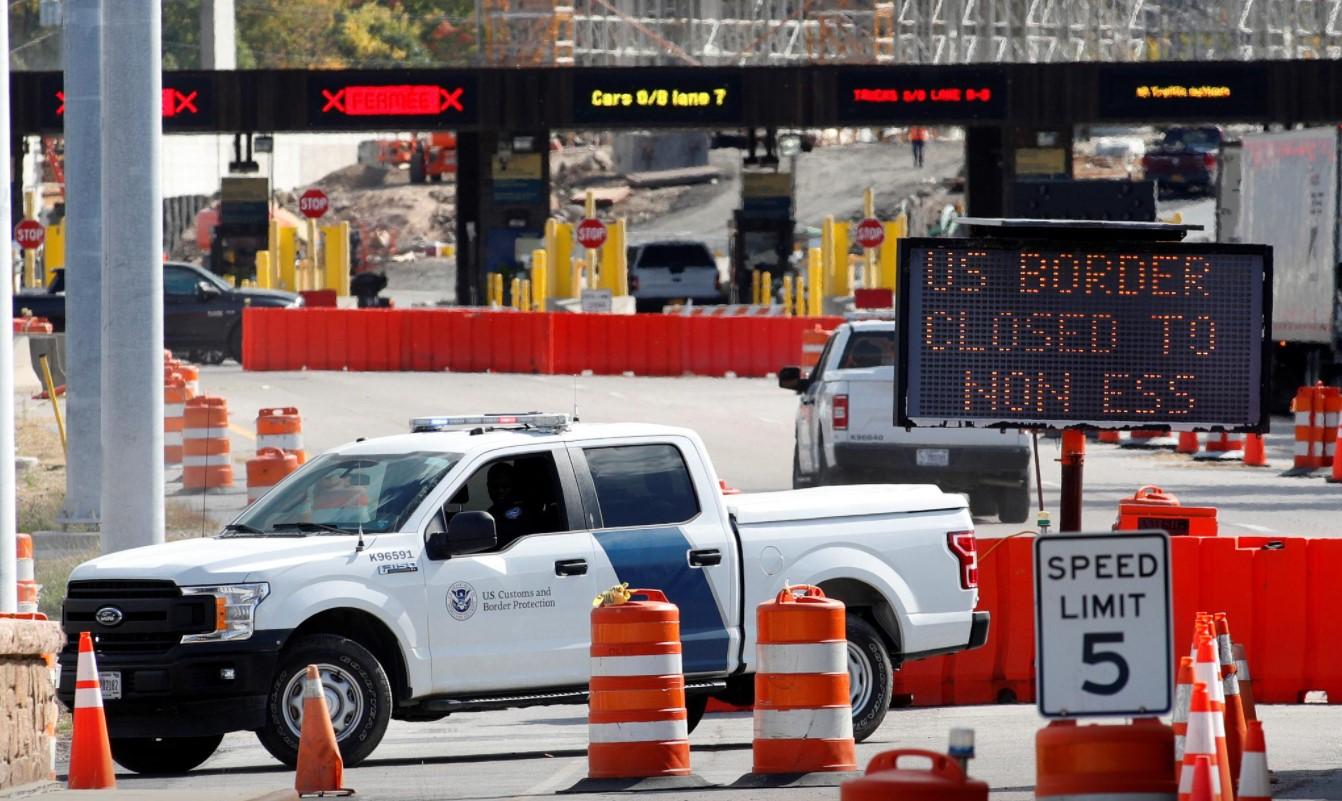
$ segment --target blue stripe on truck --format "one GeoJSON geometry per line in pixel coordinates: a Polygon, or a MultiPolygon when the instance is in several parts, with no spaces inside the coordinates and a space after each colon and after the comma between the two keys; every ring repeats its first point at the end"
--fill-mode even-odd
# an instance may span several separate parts
{"type": "Polygon", "coordinates": [[[627,582],[630,588],[660,589],[679,609],[683,653],[682,660],[684,673],[724,672],[727,667],[728,637],[721,611],[703,569],[689,567],[687,559],[690,544],[684,533],[677,527],[596,531],[594,536],[610,561],[620,582],[627,582]]]}

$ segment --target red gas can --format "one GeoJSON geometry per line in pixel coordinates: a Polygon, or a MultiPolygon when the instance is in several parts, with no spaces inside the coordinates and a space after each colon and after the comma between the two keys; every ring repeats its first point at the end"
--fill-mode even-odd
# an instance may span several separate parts
{"type": "Polygon", "coordinates": [[[840,789],[840,801],[987,801],[989,788],[987,783],[967,777],[957,761],[944,754],[920,749],[898,749],[878,754],[869,764],[865,775],[843,783],[840,789]],[[919,758],[931,760],[931,768],[922,770],[899,768],[899,763],[910,758],[919,758]]]}

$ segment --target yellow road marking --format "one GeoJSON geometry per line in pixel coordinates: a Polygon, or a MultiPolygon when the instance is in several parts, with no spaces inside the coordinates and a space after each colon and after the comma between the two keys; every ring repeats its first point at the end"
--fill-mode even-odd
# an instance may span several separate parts
{"type": "Polygon", "coordinates": [[[250,440],[255,441],[256,437],[255,433],[242,427],[235,423],[229,422],[228,429],[235,434],[250,440]]]}

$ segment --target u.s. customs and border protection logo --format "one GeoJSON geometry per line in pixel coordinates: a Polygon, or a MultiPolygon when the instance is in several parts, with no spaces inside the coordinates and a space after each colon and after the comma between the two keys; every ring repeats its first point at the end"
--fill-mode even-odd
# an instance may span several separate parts
{"type": "Polygon", "coordinates": [[[477,607],[477,596],[474,588],[470,583],[458,581],[452,584],[447,590],[446,603],[448,613],[456,620],[463,621],[473,616],[477,607]]]}

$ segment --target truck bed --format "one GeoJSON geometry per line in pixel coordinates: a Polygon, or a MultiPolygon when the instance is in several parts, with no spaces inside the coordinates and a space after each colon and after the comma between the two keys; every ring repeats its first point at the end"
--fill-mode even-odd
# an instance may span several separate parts
{"type": "Polygon", "coordinates": [[[937,486],[929,484],[911,485],[873,485],[830,486],[796,490],[736,495],[725,498],[725,504],[740,526],[828,518],[841,518],[965,509],[966,504],[962,496],[943,493],[937,486]]]}

